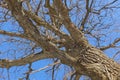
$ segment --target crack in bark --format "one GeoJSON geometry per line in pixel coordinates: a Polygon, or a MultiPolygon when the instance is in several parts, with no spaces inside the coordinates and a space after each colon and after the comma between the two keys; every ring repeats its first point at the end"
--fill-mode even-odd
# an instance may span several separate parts
{"type": "MultiPolygon", "coordinates": [[[[17,0],[12,0],[10,1],[6,0],[6,1],[8,5],[8,9],[11,10],[12,15],[13,15],[20,25],[24,29],[24,33],[23,35],[19,34],[14,34],[9,32],[1,31],[0,30],[0,34],[3,34],[11,36],[15,36],[29,39],[29,40],[33,41],[37,44],[43,48],[43,51],[39,53],[33,54],[17,60],[8,60],[2,59],[0,62],[0,67],[5,68],[9,68],[13,66],[19,66],[34,62],[35,61],[48,58],[56,58],[60,59],[63,64],[66,64],[70,66],[73,66],[77,72],[79,78],[79,74],[84,74],[89,76],[94,80],[120,80],[120,65],[115,62],[104,55],[102,51],[96,48],[91,46],[88,42],[83,33],[77,29],[77,28],[72,22],[69,16],[69,12],[65,5],[63,4],[62,0],[54,0],[54,2],[56,9],[60,14],[62,18],[63,21],[62,21],[65,26],[69,32],[70,34],[70,36],[69,36],[64,33],[63,33],[58,29],[46,22],[41,19],[41,18],[30,11],[27,11],[22,8],[21,2],[15,1],[17,0]],[[54,32],[59,36],[66,40],[65,46],[66,50],[64,51],[60,50],[55,44],[49,41],[46,41],[46,38],[40,34],[39,30],[37,28],[33,23],[31,20],[31,19],[35,21],[34,22],[40,26],[42,25],[43,26],[54,32]],[[27,36],[22,36],[25,34],[27,36]]],[[[87,2],[86,7],[88,10],[88,4],[87,2]]],[[[90,15],[89,14],[89,11],[87,14],[86,16],[90,15]]],[[[52,15],[49,16],[52,17],[52,15]]],[[[85,19],[84,19],[85,21],[87,20],[85,19]]],[[[45,0],[47,1],[49,0],[45,0]]],[[[48,9],[50,9],[49,7],[48,9]]],[[[115,44],[114,42],[113,44],[115,44]]],[[[118,43],[118,40],[117,41],[118,43]]]]}

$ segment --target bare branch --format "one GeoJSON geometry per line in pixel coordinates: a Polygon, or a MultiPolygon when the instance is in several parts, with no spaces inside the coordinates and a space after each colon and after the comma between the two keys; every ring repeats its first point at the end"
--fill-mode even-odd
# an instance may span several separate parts
{"type": "MultiPolygon", "coordinates": [[[[113,1],[105,5],[101,8],[98,10],[98,14],[101,10],[106,9],[110,9],[109,6],[113,4],[119,0],[113,0],[113,1]]],[[[111,8],[112,8],[112,7],[111,6],[111,8]]],[[[113,6],[113,8],[114,8],[114,7],[113,6]]],[[[116,6],[116,8],[117,8],[117,7],[116,6]]]]}
{"type": "Polygon", "coordinates": [[[33,13],[29,11],[24,10],[24,11],[29,17],[35,21],[37,25],[42,26],[43,26],[48,29],[54,32],[59,36],[62,38],[63,38],[70,41],[71,39],[69,36],[59,30],[55,27],[44,21],[38,16],[33,13]]]}
{"type": "Polygon", "coordinates": [[[19,66],[26,65],[26,64],[34,62],[38,60],[50,58],[54,58],[53,54],[47,53],[42,51],[40,52],[35,54],[31,54],[23,58],[16,60],[8,60],[4,59],[0,60],[0,67],[3,68],[9,68],[13,66],[19,66]]]}
{"type": "Polygon", "coordinates": [[[27,73],[26,74],[26,80],[29,80],[30,74],[29,74],[32,70],[32,63],[29,63],[28,69],[29,69],[27,73]]]}
{"type": "MultiPolygon", "coordinates": [[[[28,2],[28,7],[31,6],[33,10],[29,9],[30,10],[26,10],[27,4],[23,7],[22,3],[27,0],[3,0],[7,2],[7,8],[10,12],[10,16],[14,17],[15,19],[18,23],[23,29],[24,30],[24,34],[14,33],[0,30],[0,34],[17,37],[22,37],[28,39],[43,50],[43,51],[34,54],[32,51],[34,50],[30,48],[30,49],[26,46],[26,52],[30,50],[33,53],[29,55],[18,59],[18,58],[14,60],[1,59],[0,62],[0,67],[3,68],[8,68],[8,69],[13,66],[20,66],[28,64],[32,64],[34,62],[38,60],[44,59],[55,58],[60,59],[61,63],[69,66],[71,66],[79,73],[77,73],[70,79],[74,78],[77,80],[79,80],[81,74],[82,75],[87,75],[91,77],[91,79],[95,80],[97,79],[102,80],[106,80],[110,79],[115,78],[114,80],[118,80],[117,79],[116,77],[120,77],[120,69],[119,64],[118,64],[104,55],[102,51],[111,47],[115,47],[116,45],[120,40],[120,39],[115,40],[113,43],[107,46],[101,48],[101,50],[100,50],[92,46],[88,42],[86,38],[88,38],[91,43],[91,39],[84,33],[83,29],[79,30],[76,25],[72,22],[75,19],[71,19],[72,17],[70,16],[73,12],[77,13],[76,11],[80,12],[80,15],[79,14],[73,15],[79,17],[79,18],[76,18],[76,24],[78,23],[78,19],[81,21],[82,17],[81,16],[84,15],[82,9],[84,9],[84,6],[86,6],[86,13],[82,23],[83,26],[80,28],[84,28],[84,23],[88,22],[87,28],[84,29],[92,34],[100,34],[97,29],[101,30],[100,29],[102,25],[105,29],[106,28],[102,23],[102,21],[105,25],[104,21],[107,19],[103,17],[104,13],[100,15],[96,15],[94,14],[88,18],[91,11],[91,7],[95,7],[95,9],[97,9],[101,7],[95,4],[99,4],[98,2],[94,4],[93,0],[86,0],[86,1],[86,4],[83,4],[85,1],[81,0],[76,0],[78,4],[74,4],[75,2],[71,0],[70,1],[70,3],[66,4],[67,0],[46,0],[42,3],[37,3],[39,1],[35,0],[32,0],[33,3],[30,5],[28,2]],[[56,24],[54,25],[55,22],[59,22],[59,19],[62,23],[62,24],[67,30],[70,34],[71,35],[67,35],[67,32],[66,34],[64,30],[62,33],[62,29],[57,28],[56,24]],[[69,6],[75,5],[77,9],[68,10],[67,4],[69,6]],[[52,37],[48,37],[47,33],[43,32],[46,30],[50,31],[52,35],[52,37]],[[38,13],[42,14],[40,16],[34,12],[34,10],[38,13]],[[91,26],[97,23],[101,23],[99,24],[101,25],[91,26]],[[77,6],[79,3],[83,5],[81,6],[77,6]],[[41,12],[39,12],[39,9],[44,10],[41,12]],[[48,14],[44,13],[44,12],[48,11],[48,14]],[[45,2],[46,6],[43,6],[45,2]],[[52,19],[50,21],[49,17],[50,18],[52,19]],[[41,4],[41,8],[40,8],[40,4],[41,4]],[[78,8],[82,10],[78,10],[78,9],[78,8]],[[97,27],[101,26],[100,27],[100,28],[97,27]]],[[[49,67],[49,66],[53,66],[56,64],[52,64],[38,70],[33,71],[29,70],[28,74],[31,73],[31,74],[45,69],[49,67]]],[[[103,9],[106,9],[112,6],[111,4],[115,3],[118,0],[115,0],[103,6],[103,9]]],[[[29,67],[29,69],[31,69],[31,65],[29,67]]],[[[99,38],[97,39],[99,40],[101,36],[99,38]]],[[[71,77],[73,73],[71,73],[71,77]]],[[[109,22],[108,20],[106,23],[109,22]]],[[[23,48],[22,45],[21,48],[23,48]]],[[[30,75],[26,76],[29,77],[29,76],[30,75]]],[[[3,7],[4,9],[4,4],[3,7]]],[[[107,14],[106,12],[105,15],[107,14]]],[[[3,18],[2,16],[1,19],[3,18]]],[[[39,49],[35,50],[36,51],[39,49]]],[[[53,73],[54,75],[54,70],[53,73]]]]}
{"type": "MultiPolygon", "coordinates": [[[[86,11],[87,11],[85,15],[85,17],[82,22],[81,25],[80,30],[83,31],[84,27],[85,24],[89,16],[89,14],[91,11],[89,7],[89,0],[86,0],[86,11]]],[[[92,4],[92,3],[91,2],[91,4],[92,4]]]]}
{"type": "Polygon", "coordinates": [[[32,74],[40,71],[50,67],[61,63],[62,62],[58,61],[52,64],[50,64],[44,67],[37,70],[31,71],[30,74],[32,74]]]}
{"type": "Polygon", "coordinates": [[[117,52],[116,52],[112,58],[112,59],[116,59],[115,58],[119,53],[120,55],[120,51],[119,51],[117,52]]]}
{"type": "Polygon", "coordinates": [[[35,43],[41,46],[41,47],[48,51],[54,51],[52,50],[57,51],[57,47],[52,43],[51,44],[48,40],[47,42],[46,39],[41,35],[40,34],[39,30],[37,28],[33,23],[29,17],[28,18],[27,14],[25,14],[22,8],[22,6],[20,2],[16,2],[16,0],[12,0],[14,1],[7,1],[10,7],[9,7],[12,12],[12,14],[18,22],[20,25],[20,27],[21,25],[24,30],[27,37],[29,37],[29,39],[35,42],[37,42],[35,43]],[[12,8],[11,6],[12,4],[12,8]]]}
{"type": "Polygon", "coordinates": [[[69,13],[67,8],[66,7],[62,2],[61,0],[55,0],[54,3],[63,20],[63,23],[69,32],[71,36],[75,41],[79,41],[80,40],[84,42],[86,42],[86,40],[83,33],[77,29],[75,25],[74,25],[69,17],[69,13]]]}
{"type": "Polygon", "coordinates": [[[37,8],[35,13],[36,13],[37,16],[42,2],[42,0],[40,0],[40,1],[37,8]]]}
{"type": "Polygon", "coordinates": [[[0,7],[6,8],[7,10],[8,7],[6,2],[1,2],[0,5],[0,7]]]}
{"type": "Polygon", "coordinates": [[[75,80],[79,80],[81,75],[78,73],[76,73],[75,80]]]}
{"type": "Polygon", "coordinates": [[[50,51],[48,52],[48,50],[47,51],[42,51],[38,53],[35,53],[35,54],[31,54],[23,58],[17,60],[7,60],[7,59],[2,59],[0,60],[0,66],[1,68],[9,68],[14,66],[22,66],[22,65],[26,65],[26,64],[31,63],[37,61],[37,60],[41,60],[41,59],[48,59],[48,58],[58,58],[61,59],[61,61],[62,63],[66,63],[67,64],[68,63],[76,62],[77,60],[75,58],[68,55],[68,54],[62,51],[56,51],[56,52],[55,51],[53,52],[53,51],[52,52],[50,51]],[[66,60],[68,60],[68,62],[66,63],[66,60]],[[58,52],[58,53],[57,52],[58,52]]]}
{"type": "Polygon", "coordinates": [[[9,36],[14,37],[27,38],[23,35],[25,34],[20,34],[11,32],[3,31],[5,30],[0,30],[0,34],[9,36]]]}
{"type": "Polygon", "coordinates": [[[30,2],[31,1],[27,0],[26,3],[29,11],[32,11],[32,6],[31,8],[30,2]]]}
{"type": "MultiPolygon", "coordinates": [[[[77,71],[72,71],[68,73],[64,76],[64,80],[69,80],[67,78],[70,76],[74,76],[76,72],[77,71]]],[[[72,80],[71,78],[70,80],[72,80]]]]}
{"type": "Polygon", "coordinates": [[[114,45],[120,41],[120,38],[119,38],[117,39],[112,43],[107,46],[101,47],[100,50],[105,50],[110,48],[117,47],[114,45]]]}

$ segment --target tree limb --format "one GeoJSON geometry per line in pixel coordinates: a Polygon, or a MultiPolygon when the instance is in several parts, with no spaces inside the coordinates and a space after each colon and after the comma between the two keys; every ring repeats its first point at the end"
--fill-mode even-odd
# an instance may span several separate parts
{"type": "Polygon", "coordinates": [[[59,30],[54,26],[53,26],[46,22],[41,19],[41,18],[30,11],[28,11],[24,10],[24,11],[31,19],[35,21],[37,25],[42,26],[43,26],[48,29],[52,31],[62,38],[63,38],[69,41],[71,40],[70,36],[67,35],[63,32],[62,32],[59,30]]]}
{"type": "Polygon", "coordinates": [[[110,48],[117,47],[114,45],[120,41],[120,38],[117,39],[112,43],[107,46],[105,46],[98,49],[102,50],[105,50],[110,48]]]}
{"type": "Polygon", "coordinates": [[[3,31],[5,30],[0,30],[0,34],[9,36],[14,37],[16,37],[27,38],[23,35],[25,34],[20,34],[11,32],[3,31]]]}
{"type": "Polygon", "coordinates": [[[60,64],[60,61],[58,61],[52,64],[50,64],[44,67],[37,70],[34,70],[28,73],[32,74],[38,72],[45,69],[55,65],[60,64]]]}
{"type": "Polygon", "coordinates": [[[3,68],[9,68],[15,66],[19,66],[26,65],[26,64],[34,62],[42,59],[55,58],[59,58],[61,61],[61,63],[65,64],[63,63],[70,65],[70,63],[72,63],[76,62],[76,59],[68,55],[67,53],[60,51],[58,53],[45,51],[43,51],[33,54],[31,54],[23,58],[17,60],[13,60],[1,59],[0,62],[0,67],[3,68]]]}
{"type": "Polygon", "coordinates": [[[53,54],[47,53],[43,51],[40,52],[35,54],[31,54],[23,58],[16,60],[11,60],[1,59],[0,62],[0,67],[3,68],[9,68],[13,66],[19,66],[26,65],[26,64],[34,62],[38,60],[50,58],[54,58],[53,54]]]}
{"type": "Polygon", "coordinates": [[[42,2],[42,0],[40,0],[40,1],[37,8],[35,12],[36,14],[37,16],[42,2]]]}
{"type": "Polygon", "coordinates": [[[31,11],[32,11],[32,6],[31,8],[30,1],[28,0],[26,2],[28,10],[31,11]]]}
{"type": "Polygon", "coordinates": [[[105,5],[97,11],[99,11],[99,12],[104,9],[108,9],[108,5],[109,6],[113,4],[119,0],[113,0],[113,1],[105,5]]]}
{"type": "Polygon", "coordinates": [[[12,14],[18,22],[20,25],[20,27],[21,25],[24,30],[24,32],[28,38],[43,48],[48,51],[53,51],[51,52],[55,51],[56,52],[58,50],[56,46],[54,46],[56,45],[48,41],[45,40],[47,39],[43,36],[39,34],[41,33],[39,31],[32,21],[29,17],[30,16],[26,16],[28,15],[24,13],[21,3],[16,1],[17,0],[14,0],[10,1],[5,1],[8,2],[9,8],[10,9],[12,14]]]}
{"type": "Polygon", "coordinates": [[[89,16],[89,14],[91,11],[89,7],[89,0],[86,0],[86,9],[87,11],[83,20],[81,24],[80,30],[83,31],[83,30],[85,26],[84,26],[89,16]]]}
{"type": "Polygon", "coordinates": [[[62,18],[63,22],[63,23],[69,32],[72,38],[76,41],[80,41],[81,39],[81,43],[83,40],[83,43],[87,41],[86,40],[83,33],[77,29],[78,28],[74,25],[69,17],[69,13],[67,8],[66,7],[62,2],[61,0],[55,0],[54,3],[56,7],[62,18]]]}

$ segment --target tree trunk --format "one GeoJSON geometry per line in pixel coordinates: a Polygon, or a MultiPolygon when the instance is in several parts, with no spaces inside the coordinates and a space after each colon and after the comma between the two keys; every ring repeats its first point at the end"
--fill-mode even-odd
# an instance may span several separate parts
{"type": "Polygon", "coordinates": [[[93,47],[88,47],[87,49],[80,54],[78,59],[77,60],[75,67],[76,71],[81,74],[85,75],[89,75],[87,76],[91,77],[92,80],[120,80],[120,65],[115,62],[111,59],[110,59],[106,56],[104,55],[102,51],[93,47]]]}
{"type": "MultiPolygon", "coordinates": [[[[54,55],[54,58],[59,58],[63,64],[66,64],[71,66],[75,68],[77,74],[78,73],[80,75],[86,75],[90,77],[91,77],[92,80],[120,80],[120,65],[111,59],[106,56],[105,55],[102,51],[90,45],[89,44],[84,36],[84,32],[83,34],[81,30],[80,32],[76,27],[71,21],[68,14],[69,14],[68,10],[66,8],[62,3],[62,0],[55,0],[56,8],[61,15],[61,16],[63,19],[63,23],[70,34],[70,38],[67,34],[67,38],[57,29],[53,27],[49,27],[46,22],[41,20],[38,16],[34,15],[33,16],[29,13],[23,9],[22,10],[22,6],[20,2],[16,2],[16,0],[10,0],[12,1],[7,0],[6,1],[8,4],[8,9],[12,11],[11,12],[12,14],[25,31],[25,33],[23,34],[27,35],[28,38],[40,46],[45,50],[50,53],[51,52],[53,56],[47,56],[51,54],[49,54],[45,57],[48,58],[53,58],[54,55]],[[51,43],[53,42],[47,41],[46,41],[45,37],[41,36],[39,33],[39,31],[36,26],[32,23],[31,19],[36,22],[36,24],[42,23],[40,24],[43,26],[47,26],[46,28],[50,29],[59,35],[62,35],[59,37],[63,36],[61,37],[66,40],[66,43],[63,44],[66,49],[66,51],[58,50],[60,49],[56,46],[51,43]],[[69,40],[70,39],[72,40],[69,40]],[[55,53],[57,54],[54,54],[55,53]]],[[[0,64],[5,64],[9,63],[8,68],[12,66],[9,65],[15,66],[17,64],[17,66],[24,64],[24,62],[26,59],[26,64],[30,62],[32,62],[45,58],[38,57],[38,59],[33,59],[35,55],[33,54],[34,55],[30,57],[25,59],[22,59],[21,64],[19,64],[18,65],[18,61],[15,65],[15,61],[11,61],[1,62],[0,64]],[[29,59],[30,61],[27,60],[29,59]],[[31,61],[30,59],[31,57],[31,61]]],[[[18,60],[19,61],[20,63],[20,60],[18,60]]],[[[1,66],[4,67],[6,66],[1,66]]]]}

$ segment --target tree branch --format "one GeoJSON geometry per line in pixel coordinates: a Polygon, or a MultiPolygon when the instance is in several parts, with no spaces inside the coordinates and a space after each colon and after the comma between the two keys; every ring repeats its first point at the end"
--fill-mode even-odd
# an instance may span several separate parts
{"type": "Polygon", "coordinates": [[[28,0],[26,2],[28,10],[31,11],[32,11],[32,6],[31,8],[30,1],[28,0]]]}
{"type": "Polygon", "coordinates": [[[63,22],[63,23],[69,32],[71,36],[74,40],[78,42],[78,41],[82,40],[80,41],[84,43],[86,42],[86,40],[83,33],[76,28],[76,27],[72,22],[69,16],[69,14],[68,10],[64,4],[63,5],[62,0],[55,0],[54,3],[56,7],[62,18],[63,22]]]}
{"type": "Polygon", "coordinates": [[[31,54],[23,58],[17,60],[13,60],[1,59],[0,62],[0,67],[3,68],[9,68],[15,66],[19,66],[26,65],[26,64],[34,62],[42,59],[55,58],[59,58],[61,61],[61,63],[70,65],[70,63],[73,63],[77,61],[75,58],[70,56],[66,53],[62,51],[57,52],[59,53],[45,51],[41,51],[41,52],[33,54],[31,54]]]}
{"type": "Polygon", "coordinates": [[[82,22],[81,25],[80,30],[83,31],[85,26],[84,26],[89,16],[89,14],[91,11],[89,7],[89,0],[86,0],[86,7],[87,13],[86,11],[85,17],[82,22]]]}
{"type": "Polygon", "coordinates": [[[42,0],[40,0],[40,1],[37,8],[35,12],[36,14],[37,16],[39,11],[39,10],[42,3],[42,0]]]}
{"type": "Polygon", "coordinates": [[[18,2],[15,0],[10,1],[6,0],[6,2],[8,2],[9,9],[10,9],[12,14],[18,22],[20,25],[20,27],[21,25],[24,30],[24,32],[28,38],[43,48],[47,51],[57,52],[56,51],[58,50],[55,44],[51,43],[53,42],[46,41],[46,38],[40,34],[39,30],[37,28],[32,21],[28,15],[24,13],[21,3],[22,2],[18,2]]]}
{"type": "Polygon", "coordinates": [[[9,36],[13,37],[17,37],[26,38],[24,35],[26,34],[21,34],[9,32],[2,30],[0,30],[0,34],[9,36]]]}
{"type": "Polygon", "coordinates": [[[112,43],[107,46],[105,46],[98,49],[102,50],[105,50],[110,48],[117,47],[114,45],[120,41],[120,38],[117,39],[112,43]]]}
{"type": "Polygon", "coordinates": [[[119,0],[113,0],[113,1],[107,4],[98,10],[99,12],[104,9],[108,9],[108,5],[109,6],[113,4],[119,0]]]}
{"type": "Polygon", "coordinates": [[[52,64],[50,64],[44,67],[37,70],[34,70],[28,73],[32,74],[40,71],[50,67],[61,63],[62,62],[58,61],[52,64]]]}
{"type": "Polygon", "coordinates": [[[54,58],[54,55],[52,53],[48,53],[43,51],[40,52],[35,54],[31,54],[23,58],[16,60],[11,60],[1,59],[0,62],[0,67],[3,68],[9,68],[13,66],[19,66],[26,65],[26,64],[34,62],[38,60],[50,58],[54,58]]]}
{"type": "Polygon", "coordinates": [[[28,11],[24,10],[24,11],[31,19],[35,21],[37,25],[42,26],[43,26],[48,29],[52,31],[62,38],[63,38],[69,41],[72,39],[67,35],[59,30],[55,27],[44,21],[38,16],[33,13],[30,11],[28,11]]]}

